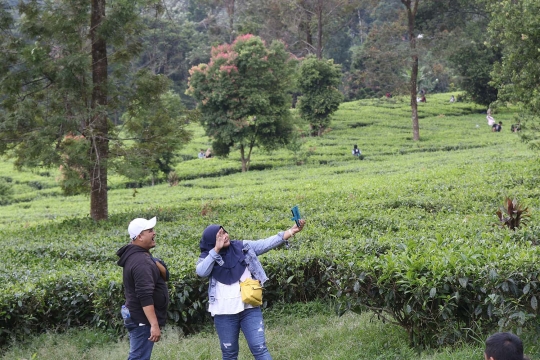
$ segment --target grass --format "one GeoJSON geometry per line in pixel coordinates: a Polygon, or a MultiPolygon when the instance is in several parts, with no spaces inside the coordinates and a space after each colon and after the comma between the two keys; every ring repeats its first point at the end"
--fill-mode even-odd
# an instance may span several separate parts
{"type": "MultiPolygon", "coordinates": [[[[359,359],[372,360],[423,360],[476,360],[482,357],[482,344],[466,344],[458,347],[419,352],[408,347],[405,332],[399,327],[381,322],[368,313],[361,315],[348,313],[341,317],[334,315],[329,305],[316,303],[279,305],[265,311],[266,333],[268,346],[274,359],[339,360],[359,359]]],[[[104,333],[94,329],[81,329],[62,334],[47,333],[34,338],[30,343],[13,348],[4,354],[2,359],[25,359],[56,360],[60,358],[67,360],[125,359],[130,348],[127,337],[117,341],[104,333]]],[[[180,331],[170,327],[165,329],[163,339],[154,348],[152,359],[159,360],[164,359],[204,360],[221,359],[216,332],[211,327],[194,336],[183,337],[180,331]]],[[[242,335],[239,360],[253,359],[242,335]]]]}

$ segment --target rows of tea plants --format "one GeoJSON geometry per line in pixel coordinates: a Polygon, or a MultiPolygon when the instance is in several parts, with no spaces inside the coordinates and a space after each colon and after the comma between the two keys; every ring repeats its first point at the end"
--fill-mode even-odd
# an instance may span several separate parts
{"type": "MultiPolygon", "coordinates": [[[[498,143],[499,138],[486,131],[485,110],[467,103],[449,103],[439,94],[428,104],[419,104],[421,118],[422,140],[417,143],[410,141],[411,133],[410,111],[407,98],[396,98],[388,100],[367,100],[343,104],[329,132],[320,138],[303,138],[300,142],[303,146],[294,152],[286,149],[268,153],[255,148],[250,169],[257,171],[297,164],[328,164],[341,163],[350,161],[350,152],[353,144],[358,144],[368,160],[376,160],[383,156],[414,152],[464,149],[498,143]]],[[[13,162],[3,161],[0,165],[0,181],[5,181],[13,187],[14,195],[9,203],[18,204],[15,208],[32,208],[31,201],[52,197],[64,198],[57,181],[60,176],[58,169],[52,168],[14,171],[13,162]]],[[[198,150],[208,148],[212,143],[204,136],[202,128],[196,124],[191,124],[187,129],[193,133],[194,139],[178,154],[181,161],[176,168],[176,172],[184,186],[191,186],[189,180],[196,180],[205,177],[218,177],[241,172],[239,154],[233,152],[229,159],[197,159],[198,150]]],[[[109,177],[109,189],[133,188],[139,184],[112,173],[109,177]]],[[[508,112],[496,116],[498,120],[502,120],[509,125],[513,113],[508,112]]],[[[43,211],[47,219],[58,217],[57,212],[43,211]]],[[[299,128],[307,134],[308,128],[299,121],[299,128]]],[[[76,215],[72,211],[63,215],[76,215]]]]}
{"type": "MultiPolygon", "coordinates": [[[[342,309],[374,311],[406,328],[412,343],[428,345],[450,343],[497,326],[516,329],[531,325],[537,312],[538,274],[535,269],[539,255],[536,245],[540,229],[537,215],[540,176],[536,156],[506,126],[502,133],[491,133],[481,109],[466,103],[449,104],[443,95],[420,106],[421,141],[413,143],[409,108],[405,99],[362,101],[342,104],[329,130],[322,138],[302,138],[302,149],[307,155],[298,163],[298,155],[286,149],[270,153],[254,151],[252,171],[242,174],[236,153],[228,159],[191,159],[208,141],[194,124],[195,144],[181,152],[184,159],[175,169],[182,179],[176,187],[164,184],[130,190],[116,185],[109,192],[110,220],[95,224],[88,216],[88,198],[83,196],[62,197],[59,192],[0,207],[0,233],[4,250],[0,255],[0,343],[46,329],[60,329],[80,325],[120,329],[119,307],[122,303],[121,269],[116,264],[116,250],[128,241],[127,225],[132,218],[158,216],[156,255],[170,265],[171,320],[190,333],[209,317],[205,311],[206,280],[195,277],[194,270],[201,231],[211,223],[223,224],[235,239],[260,239],[292,226],[289,208],[298,204],[308,223],[304,231],[295,237],[289,249],[279,249],[260,257],[271,279],[265,291],[266,307],[277,301],[305,301],[332,296],[342,303],[342,309]],[[514,232],[496,225],[495,213],[507,195],[528,206],[532,215],[528,225],[514,232]],[[352,144],[358,144],[366,158],[362,162],[351,155],[352,144]]],[[[509,126],[513,115],[509,109],[495,116],[509,126]]]]}

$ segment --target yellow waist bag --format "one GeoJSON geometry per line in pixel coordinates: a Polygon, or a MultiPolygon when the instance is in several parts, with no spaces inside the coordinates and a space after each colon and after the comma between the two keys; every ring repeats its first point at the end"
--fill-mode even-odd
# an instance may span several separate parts
{"type": "Polygon", "coordinates": [[[248,278],[240,283],[241,294],[243,302],[249,304],[253,306],[258,306],[262,305],[262,294],[263,288],[258,280],[248,278]]]}

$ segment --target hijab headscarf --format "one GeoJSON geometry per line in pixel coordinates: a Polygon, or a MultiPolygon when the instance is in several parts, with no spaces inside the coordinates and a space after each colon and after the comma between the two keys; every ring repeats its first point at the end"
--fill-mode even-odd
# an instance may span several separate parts
{"type": "MultiPolygon", "coordinates": [[[[210,275],[223,284],[230,285],[239,281],[247,266],[244,254],[242,250],[243,246],[242,241],[230,241],[230,245],[221,249],[219,253],[225,263],[221,266],[215,263],[210,275]]],[[[216,236],[222,226],[213,224],[207,227],[203,232],[200,244],[200,248],[201,252],[200,257],[205,258],[208,256],[210,250],[214,248],[216,243],[216,236]]]]}

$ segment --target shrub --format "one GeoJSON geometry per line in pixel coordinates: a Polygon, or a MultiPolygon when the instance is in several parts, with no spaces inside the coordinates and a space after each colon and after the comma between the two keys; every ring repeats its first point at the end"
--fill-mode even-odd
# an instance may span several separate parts
{"type": "MultiPolygon", "coordinates": [[[[27,288],[13,287],[3,289],[0,293],[0,346],[7,343],[9,339],[22,339],[29,334],[42,332],[47,329],[62,331],[74,326],[88,325],[108,329],[114,329],[118,332],[123,331],[119,309],[124,301],[121,273],[117,271],[105,271],[101,276],[88,273],[77,267],[73,271],[46,275],[27,288]]],[[[327,296],[325,284],[330,274],[331,266],[326,260],[310,256],[305,258],[281,257],[264,265],[270,280],[264,294],[264,306],[269,306],[276,302],[285,301],[289,302],[308,301],[327,296]]],[[[182,260],[183,264],[177,262],[175,268],[180,269],[180,274],[175,274],[175,280],[169,282],[170,303],[168,313],[169,321],[180,327],[186,335],[198,331],[210,318],[206,310],[208,281],[195,275],[190,261],[182,260]]]]}
{"type": "Polygon", "coordinates": [[[539,273],[537,266],[539,255],[526,251],[506,237],[497,245],[458,243],[448,247],[442,247],[441,240],[404,248],[402,252],[389,252],[376,258],[370,257],[340,264],[336,268],[335,286],[337,296],[341,303],[341,312],[349,310],[359,313],[369,310],[374,312],[381,318],[401,326],[407,331],[412,346],[429,347],[473,340],[476,335],[491,332],[495,329],[513,329],[519,333],[523,328],[531,325],[538,312],[539,273]]]}
{"type": "Polygon", "coordinates": [[[512,230],[515,230],[521,226],[519,225],[525,225],[530,215],[527,208],[518,203],[516,199],[512,200],[506,196],[504,203],[496,213],[498,218],[500,222],[500,226],[506,227],[512,230]]]}
{"type": "Polygon", "coordinates": [[[179,182],[179,178],[178,174],[174,171],[172,171],[168,174],[167,179],[167,181],[170,186],[177,186],[179,182]]]}
{"type": "Polygon", "coordinates": [[[1,178],[0,179],[0,206],[10,204],[13,200],[13,195],[14,193],[12,187],[8,182],[1,178]]]}
{"type": "Polygon", "coordinates": [[[43,188],[43,186],[41,182],[37,181],[30,181],[26,184],[28,184],[28,186],[33,188],[37,190],[42,190],[43,188]]]}
{"type": "Polygon", "coordinates": [[[301,117],[307,121],[311,127],[311,135],[320,137],[330,124],[332,114],[338,109],[339,105],[343,100],[343,95],[338,91],[337,87],[341,80],[341,70],[340,66],[333,63],[333,60],[321,60],[314,57],[309,57],[300,64],[298,85],[303,95],[300,97],[298,106],[301,117]]]}

